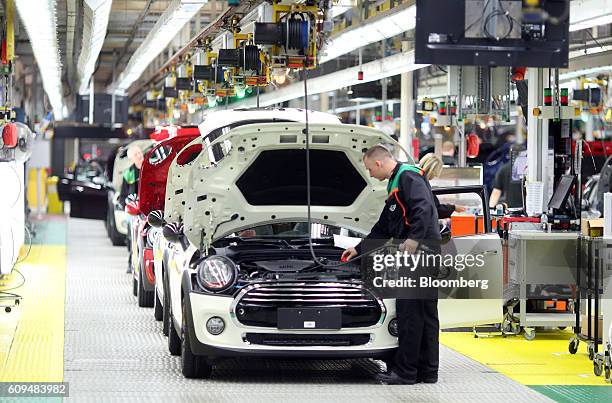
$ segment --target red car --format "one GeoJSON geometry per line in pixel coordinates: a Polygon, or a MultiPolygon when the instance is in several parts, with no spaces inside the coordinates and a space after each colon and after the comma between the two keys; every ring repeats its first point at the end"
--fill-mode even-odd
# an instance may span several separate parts
{"type": "Polygon", "coordinates": [[[156,145],[145,156],[141,171],[140,178],[139,194],[136,202],[128,203],[126,209],[132,220],[131,231],[131,243],[133,283],[133,293],[138,299],[138,306],[143,307],[154,307],[154,292],[155,280],[153,258],[153,244],[156,233],[147,222],[147,215],[154,210],[163,210],[168,170],[172,161],[179,151],[193,140],[199,136],[199,131],[190,128],[183,131],[179,130],[177,136],[167,138],[156,145]]]}

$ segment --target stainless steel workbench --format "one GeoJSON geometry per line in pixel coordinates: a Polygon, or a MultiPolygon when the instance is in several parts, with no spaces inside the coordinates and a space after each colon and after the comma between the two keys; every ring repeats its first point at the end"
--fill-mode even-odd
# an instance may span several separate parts
{"type": "Polygon", "coordinates": [[[525,338],[531,341],[535,336],[535,327],[567,327],[575,325],[575,315],[571,313],[558,312],[536,313],[527,313],[527,300],[532,298],[559,299],[572,299],[571,293],[563,293],[556,295],[545,294],[545,290],[539,295],[533,295],[530,286],[551,286],[570,287],[576,285],[578,232],[550,232],[526,230],[511,231],[508,240],[508,260],[509,284],[514,286],[514,293],[519,302],[519,315],[520,325],[525,331],[525,338]]]}

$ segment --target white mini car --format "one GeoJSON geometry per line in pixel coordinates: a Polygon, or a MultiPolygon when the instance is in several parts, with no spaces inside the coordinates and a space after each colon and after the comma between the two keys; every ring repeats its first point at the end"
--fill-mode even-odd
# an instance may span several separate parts
{"type": "MultiPolygon", "coordinates": [[[[182,149],[169,169],[166,187],[166,196],[164,210],[153,214],[152,221],[157,221],[159,226],[164,222],[183,222],[183,215],[186,194],[184,190],[187,186],[189,172],[195,160],[206,146],[212,141],[231,129],[242,125],[263,123],[282,122],[303,122],[305,118],[304,110],[287,108],[282,109],[270,108],[230,110],[214,112],[206,116],[206,120],[199,126],[201,137],[194,140],[182,149]]],[[[162,236],[153,236],[155,240],[153,246],[155,287],[155,312],[162,311],[163,333],[167,337],[170,327],[169,305],[166,301],[169,296],[165,293],[167,280],[168,254],[170,245],[167,239],[162,236]]],[[[310,111],[309,120],[314,123],[340,124],[340,120],[334,115],[310,111]]],[[[161,235],[162,227],[155,227],[151,230],[161,235]]],[[[173,350],[177,355],[180,351],[177,348],[173,350]]]]}
{"type": "MultiPolygon", "coordinates": [[[[394,299],[384,299],[366,285],[359,266],[350,264],[337,268],[321,266],[312,255],[333,265],[338,263],[343,249],[335,246],[333,235],[364,236],[377,220],[386,195],[385,184],[370,178],[362,162],[363,151],[377,143],[394,141],[372,128],[334,123],[311,123],[309,127],[311,188],[311,227],[309,232],[305,167],[306,158],[304,124],[296,122],[249,122],[222,130],[220,136],[205,139],[202,151],[182,172],[177,156],[169,173],[181,171],[182,187],[173,189],[169,178],[164,216],[150,213],[149,224],[163,228],[164,240],[159,239],[156,247],[162,258],[164,310],[168,312],[169,326],[168,346],[171,353],[182,356],[182,372],[187,378],[210,376],[215,358],[250,356],[267,357],[374,358],[389,360],[397,347],[397,328],[394,299]],[[313,239],[313,251],[309,245],[309,234],[313,239]]],[[[502,322],[501,278],[501,246],[487,256],[487,262],[498,275],[498,283],[490,286],[499,290],[500,298],[489,302],[481,300],[440,301],[441,326],[448,327],[502,322]]],[[[498,235],[487,234],[480,237],[491,239],[498,235]]],[[[283,120],[281,110],[276,117],[283,120]]]]}

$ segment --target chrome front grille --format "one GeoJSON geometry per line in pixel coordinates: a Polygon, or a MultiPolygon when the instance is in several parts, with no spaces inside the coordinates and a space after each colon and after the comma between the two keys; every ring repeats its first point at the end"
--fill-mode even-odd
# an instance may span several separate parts
{"type": "Polygon", "coordinates": [[[342,327],[366,327],[376,325],[384,316],[384,306],[378,298],[360,284],[336,282],[275,282],[271,283],[259,283],[248,286],[239,292],[233,305],[233,311],[238,321],[246,325],[254,326],[277,327],[277,308],[340,308],[342,312],[342,327]]]}

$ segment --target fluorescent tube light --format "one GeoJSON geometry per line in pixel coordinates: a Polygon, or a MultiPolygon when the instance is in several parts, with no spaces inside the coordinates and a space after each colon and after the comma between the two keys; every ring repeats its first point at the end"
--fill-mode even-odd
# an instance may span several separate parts
{"type": "Polygon", "coordinates": [[[361,25],[346,29],[330,40],[323,50],[324,55],[321,56],[320,63],[323,63],[375,42],[394,37],[404,32],[414,29],[416,25],[416,6],[412,5],[392,13],[388,14],[381,18],[373,17],[372,21],[364,20],[361,25]]]}
{"type": "Polygon", "coordinates": [[[339,0],[334,2],[333,3],[333,4],[330,11],[332,19],[333,18],[337,17],[345,13],[352,8],[357,6],[357,1],[355,0],[339,0]]]}
{"type": "Polygon", "coordinates": [[[116,82],[112,84],[110,88],[111,92],[125,93],[128,89],[142,74],[147,67],[167,46],[177,34],[194,16],[208,0],[173,0],[128,62],[129,63],[116,82]]]}
{"type": "Polygon", "coordinates": [[[612,64],[607,66],[603,66],[583,69],[565,73],[559,75],[559,80],[568,80],[591,74],[606,72],[612,72],[612,64]]]}
{"type": "Polygon", "coordinates": [[[55,120],[61,120],[63,117],[63,103],[62,94],[61,67],[57,36],[56,0],[43,0],[37,1],[35,7],[30,0],[16,0],[15,4],[22,22],[27,32],[34,55],[42,78],[43,86],[53,110],[55,120]]]}
{"type": "Polygon", "coordinates": [[[575,0],[570,2],[570,26],[569,30],[572,32],[597,26],[612,23],[612,0],[575,0]]]}
{"type": "Polygon", "coordinates": [[[89,92],[89,81],[94,71],[96,63],[106,35],[112,0],[84,0],[83,15],[83,22],[82,44],[77,66],[80,82],[79,89],[79,93],[84,94],[89,92]]]}

